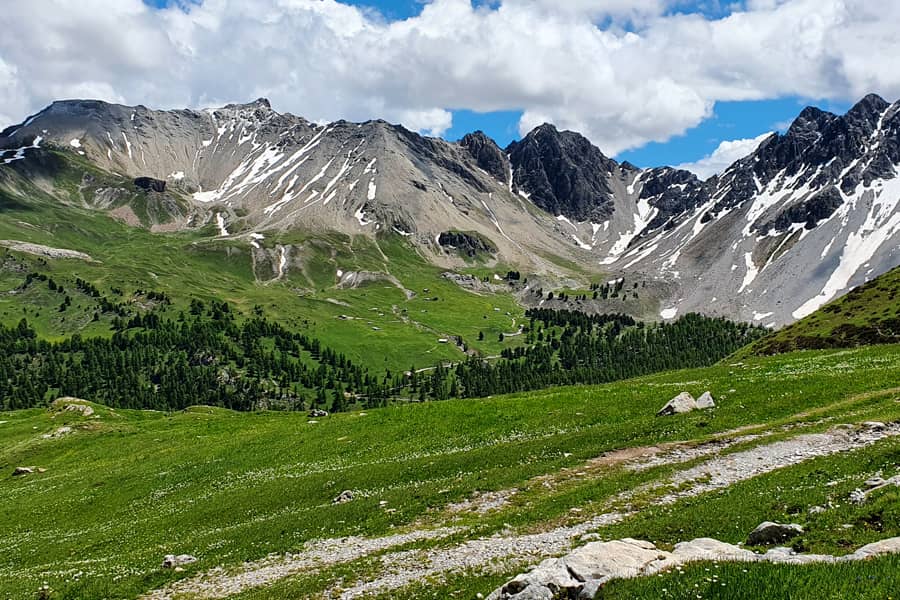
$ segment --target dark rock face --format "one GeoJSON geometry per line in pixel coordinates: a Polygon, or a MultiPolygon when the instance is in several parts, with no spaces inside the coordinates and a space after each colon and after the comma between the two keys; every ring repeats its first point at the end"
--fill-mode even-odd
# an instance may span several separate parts
{"type": "Polygon", "coordinates": [[[545,124],[532,131],[523,140],[510,144],[507,149],[513,169],[513,182],[517,188],[529,194],[532,202],[549,213],[581,221],[589,220],[600,222],[608,218],[612,211],[611,189],[608,180],[608,174],[618,169],[618,163],[607,157],[580,134],[566,131],[560,133],[553,125],[545,124]]]}
{"type": "Polygon", "coordinates": [[[815,228],[818,222],[831,216],[843,204],[843,199],[836,187],[833,186],[805,201],[790,207],[779,213],[775,219],[753,228],[760,233],[765,233],[773,229],[779,233],[786,231],[795,223],[803,223],[806,229],[811,230],[815,228]]]}
{"type": "Polygon", "coordinates": [[[660,210],[657,215],[648,225],[641,237],[661,228],[667,228],[673,225],[678,216],[689,212],[708,201],[712,190],[715,186],[715,179],[702,183],[696,175],[688,171],[665,167],[650,170],[642,175],[640,198],[646,199],[651,206],[660,210]]]}
{"type": "Polygon", "coordinates": [[[495,142],[481,131],[477,131],[463,137],[458,144],[472,156],[478,166],[499,181],[505,183],[509,180],[509,166],[505,155],[495,142]]]}
{"type": "MultiPolygon", "coordinates": [[[[900,114],[888,112],[889,104],[877,95],[868,95],[841,117],[812,107],[804,109],[784,134],[774,134],[760,145],[756,152],[732,165],[719,179],[718,190],[726,190],[710,212],[713,217],[754,197],[762,186],[774,185],[784,192],[803,188],[820,189],[835,186],[848,195],[861,183],[868,184],[875,179],[894,177],[894,164],[900,163],[900,114]],[[872,145],[876,138],[882,139],[883,143],[872,145]]],[[[825,197],[817,199],[804,208],[797,207],[790,215],[779,215],[781,226],[786,222],[805,222],[805,218],[798,221],[802,213],[829,215],[840,205],[838,191],[829,189],[825,197]]]]}
{"type": "Polygon", "coordinates": [[[478,236],[463,232],[448,231],[440,234],[438,238],[439,245],[445,248],[452,248],[469,257],[474,257],[481,253],[494,253],[498,250],[490,241],[478,236]]]}
{"type": "Polygon", "coordinates": [[[419,166],[426,169],[428,165],[436,165],[460,177],[469,185],[479,192],[487,193],[491,191],[482,182],[473,170],[471,163],[457,152],[447,152],[448,145],[435,139],[421,136],[400,126],[389,125],[385,123],[384,126],[392,129],[406,145],[409,150],[408,156],[419,166]]]}
{"type": "Polygon", "coordinates": [[[148,177],[139,177],[134,180],[134,185],[139,188],[148,191],[163,193],[166,189],[166,181],[148,177]]]}
{"type": "Polygon", "coordinates": [[[804,532],[803,528],[797,524],[783,524],[766,521],[757,526],[749,535],[747,540],[747,544],[752,546],[769,545],[777,543],[781,543],[803,534],[804,532]]]}

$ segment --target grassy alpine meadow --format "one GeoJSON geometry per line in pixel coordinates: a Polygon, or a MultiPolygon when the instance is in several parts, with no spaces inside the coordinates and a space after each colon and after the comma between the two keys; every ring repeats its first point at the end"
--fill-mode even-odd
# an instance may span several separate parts
{"type": "MultiPolygon", "coordinates": [[[[842,422],[900,420],[900,345],[833,351],[813,351],[724,363],[710,368],[666,373],[608,385],[564,388],[486,399],[415,404],[313,419],[298,413],[235,413],[201,406],[176,413],[112,410],[96,404],[90,417],[53,407],[0,414],[0,598],[31,598],[46,583],[51,598],[132,598],[170,582],[221,565],[227,569],[275,553],[297,551],[309,540],[359,535],[374,536],[450,524],[462,528],[454,540],[506,531],[533,531],[586,518],[607,508],[610,496],[668,475],[675,467],[668,465],[636,472],[610,468],[572,476],[591,459],[611,450],[678,441],[699,442],[738,427],[782,435],[781,425],[817,432],[842,422]],[[654,414],[670,397],[685,390],[697,395],[710,389],[719,406],[714,410],[661,419],[654,414]],[[517,490],[508,505],[488,514],[448,514],[445,508],[478,492],[517,490]],[[200,560],[180,573],[160,568],[164,554],[192,553],[200,560]],[[545,477],[564,477],[560,484],[549,488],[533,483],[545,477]],[[337,505],[333,501],[344,490],[353,491],[353,501],[337,505]],[[29,476],[11,476],[19,465],[36,468],[29,476]]],[[[652,496],[637,497],[639,515],[598,532],[607,539],[629,535],[665,545],[705,535],[737,543],[761,520],[800,519],[809,526],[803,548],[840,553],[881,538],[900,535],[896,492],[888,490],[860,508],[840,500],[876,471],[890,477],[897,468],[898,444],[888,440],[861,450],[812,460],[669,506],[654,506],[652,496]],[[806,519],[808,505],[829,502],[841,507],[806,519]]],[[[263,598],[316,596],[339,579],[350,581],[379,567],[368,558],[324,572],[290,578],[266,590],[247,592],[246,597],[263,598]]],[[[489,592],[503,577],[459,574],[435,586],[436,598],[489,592]]],[[[828,590],[829,580],[759,565],[759,586],[773,572],[774,586],[802,580],[807,591],[828,590]]],[[[847,566],[847,573],[885,574],[897,563],[887,559],[866,572],[863,565],[847,566]]]]}
{"type": "Polygon", "coordinates": [[[890,556],[860,563],[800,566],[728,563],[697,563],[659,577],[651,577],[611,582],[598,597],[604,600],[621,600],[637,598],[679,599],[718,599],[755,600],[761,598],[788,598],[799,600],[893,600],[897,598],[900,581],[900,557],[890,556]]]}
{"type": "MultiPolygon", "coordinates": [[[[172,298],[171,317],[186,309],[191,299],[227,301],[245,315],[257,306],[286,327],[303,332],[377,372],[432,367],[439,362],[461,361],[467,356],[454,342],[457,335],[471,348],[489,357],[522,344],[521,338],[510,336],[500,342],[500,334],[515,334],[525,313],[510,293],[470,292],[441,276],[443,270],[432,265],[398,234],[373,238],[329,233],[310,235],[298,232],[260,231],[266,238],[258,241],[269,257],[264,261],[254,260],[249,238],[217,238],[214,223],[194,231],[158,233],[128,225],[97,211],[81,207],[74,176],[67,169],[58,174],[58,189],[69,189],[76,206],[64,204],[21,177],[16,184],[30,192],[27,204],[4,195],[0,186],[0,240],[14,240],[87,253],[93,260],[43,258],[0,247],[0,323],[14,325],[26,317],[42,338],[54,340],[79,332],[82,336],[110,335],[111,314],[98,314],[95,301],[75,289],[75,279],[83,278],[117,301],[130,301],[137,291],[164,292],[172,298]],[[52,277],[66,290],[57,294],[45,289],[20,289],[26,274],[34,271],[52,277]],[[393,274],[396,278],[377,278],[354,287],[340,287],[340,274],[358,271],[393,274]],[[278,277],[279,247],[290,246],[286,273],[278,277]],[[65,295],[72,297],[72,305],[60,311],[65,295]]],[[[87,165],[79,165],[103,182],[112,177],[87,165]]],[[[496,267],[498,275],[505,275],[504,267],[496,267]]]]}

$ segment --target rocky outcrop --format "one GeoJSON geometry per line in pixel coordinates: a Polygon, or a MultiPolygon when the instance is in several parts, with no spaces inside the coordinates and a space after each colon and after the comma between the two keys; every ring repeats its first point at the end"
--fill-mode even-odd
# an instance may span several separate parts
{"type": "Polygon", "coordinates": [[[765,234],[772,230],[780,233],[788,230],[795,224],[802,224],[806,230],[813,230],[819,222],[830,217],[843,204],[843,199],[837,187],[832,186],[809,199],[784,209],[771,221],[755,225],[754,229],[761,234],[765,234]]]}
{"type": "Polygon", "coordinates": [[[481,169],[488,173],[498,181],[506,185],[510,177],[509,165],[506,156],[493,140],[481,131],[477,131],[463,137],[458,144],[469,153],[481,169]]]}
{"type": "Polygon", "coordinates": [[[63,437],[72,433],[74,430],[72,427],[64,426],[58,428],[51,433],[41,435],[42,439],[54,439],[63,437]]]}
{"type": "Polygon", "coordinates": [[[850,500],[857,504],[862,504],[866,502],[871,494],[877,491],[892,487],[896,487],[900,488],[900,475],[896,475],[887,479],[880,477],[875,477],[871,478],[864,483],[865,489],[856,488],[850,495],[850,500]]]}
{"type": "Polygon", "coordinates": [[[8,248],[11,250],[54,259],[77,259],[91,262],[95,262],[93,258],[87,254],[74,250],[55,248],[43,245],[13,240],[0,240],[0,245],[8,248]]]}
{"type": "Polygon", "coordinates": [[[351,501],[355,498],[355,494],[350,490],[346,490],[342,492],[337,496],[333,499],[332,504],[343,504],[351,501]]]}
{"type": "Polygon", "coordinates": [[[544,124],[531,132],[521,141],[510,144],[507,149],[513,169],[513,184],[520,190],[526,193],[535,205],[554,215],[562,215],[573,220],[603,222],[613,213],[612,190],[608,178],[611,172],[618,169],[618,164],[607,157],[587,139],[579,134],[568,131],[561,132],[549,124],[544,124]]]}
{"type": "Polygon", "coordinates": [[[588,600],[595,598],[602,586],[612,580],[652,575],[692,562],[700,561],[739,562],[764,562],[782,564],[798,564],[847,562],[863,560],[878,556],[900,553],[900,537],[884,540],[865,546],[846,556],[798,554],[789,548],[774,548],[763,554],[758,554],[731,544],[708,538],[702,538],[676,544],[672,552],[661,550],[649,542],[631,539],[590,543],[563,557],[545,560],[529,572],[517,576],[489,595],[487,600],[555,600],[559,598],[574,598],[588,600]]]}
{"type": "Polygon", "coordinates": [[[697,408],[702,410],[707,409],[713,408],[716,406],[713,398],[710,392],[706,391],[696,400],[697,408]]]}
{"type": "Polygon", "coordinates": [[[84,417],[89,417],[95,414],[94,409],[89,405],[82,402],[75,398],[61,398],[54,402],[53,407],[54,408],[65,412],[76,413],[84,417]]]}
{"type": "Polygon", "coordinates": [[[663,408],[658,411],[657,416],[666,416],[689,413],[695,410],[714,408],[715,403],[711,394],[708,390],[697,399],[694,399],[692,395],[687,392],[683,392],[670,400],[663,408]]]}
{"type": "Polygon", "coordinates": [[[447,231],[441,233],[438,237],[438,244],[445,249],[455,250],[463,255],[473,258],[481,254],[493,254],[498,250],[491,241],[478,234],[456,231],[447,231]]]}
{"type": "Polygon", "coordinates": [[[161,566],[166,569],[176,569],[185,565],[191,564],[197,561],[197,558],[191,555],[185,554],[180,555],[167,555],[165,556],[161,566]]]}
{"type": "Polygon", "coordinates": [[[161,193],[165,192],[167,183],[166,181],[149,177],[139,177],[134,180],[134,185],[139,188],[147,191],[151,191],[161,193]]]}
{"type": "Polygon", "coordinates": [[[803,528],[797,524],[783,524],[767,521],[757,526],[749,535],[747,540],[747,544],[753,546],[771,545],[776,543],[780,543],[802,535],[804,532],[803,528]]]}
{"type": "Polygon", "coordinates": [[[682,414],[690,412],[698,408],[696,401],[690,393],[683,392],[670,400],[663,408],[658,411],[657,416],[667,416],[677,414],[682,414]]]}

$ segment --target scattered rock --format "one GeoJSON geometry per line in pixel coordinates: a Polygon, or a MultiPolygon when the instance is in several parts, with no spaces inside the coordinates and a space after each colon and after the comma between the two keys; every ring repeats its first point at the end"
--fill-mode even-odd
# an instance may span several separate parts
{"type": "Polygon", "coordinates": [[[871,430],[876,431],[882,431],[886,429],[885,423],[876,421],[867,421],[862,423],[863,426],[871,430]]]}
{"type": "Polygon", "coordinates": [[[809,508],[808,513],[811,515],[816,515],[821,514],[826,512],[825,508],[821,506],[813,506],[809,508]]]}
{"type": "Polygon", "coordinates": [[[89,417],[94,414],[94,410],[91,406],[87,405],[79,404],[66,404],[63,408],[64,411],[78,413],[85,417],[89,417]]]}
{"type": "Polygon", "coordinates": [[[689,392],[683,392],[670,400],[657,414],[657,416],[667,416],[677,414],[684,414],[696,410],[698,407],[697,402],[689,392]]]}
{"type": "Polygon", "coordinates": [[[309,412],[308,416],[312,418],[316,418],[327,417],[329,413],[327,411],[319,409],[314,409],[309,412]]]}
{"type": "Polygon", "coordinates": [[[788,540],[803,534],[804,532],[803,528],[797,524],[782,524],[766,521],[757,526],[748,536],[747,544],[753,546],[768,545],[788,540]]]}
{"type": "Polygon", "coordinates": [[[73,432],[73,427],[64,426],[59,428],[53,432],[48,434],[43,434],[41,437],[44,439],[48,439],[59,438],[69,434],[73,432]]]}
{"type": "Polygon", "coordinates": [[[716,405],[712,396],[710,392],[706,391],[696,400],[697,408],[700,409],[707,409],[714,408],[716,405]]]}
{"type": "Polygon", "coordinates": [[[23,476],[35,473],[34,472],[34,467],[16,467],[13,472],[12,476],[23,476]]]}
{"type": "Polygon", "coordinates": [[[333,501],[333,504],[341,504],[352,501],[355,497],[354,493],[350,490],[345,490],[338,495],[333,501]]]}
{"type": "Polygon", "coordinates": [[[176,569],[188,564],[196,562],[197,558],[191,555],[184,554],[182,555],[165,555],[162,565],[162,568],[169,569],[176,569]]]}
{"type": "Polygon", "coordinates": [[[867,501],[869,494],[890,486],[900,487],[900,474],[886,480],[880,477],[873,477],[866,481],[865,486],[869,489],[863,490],[858,488],[852,491],[849,496],[850,501],[856,504],[862,504],[867,501]]]}

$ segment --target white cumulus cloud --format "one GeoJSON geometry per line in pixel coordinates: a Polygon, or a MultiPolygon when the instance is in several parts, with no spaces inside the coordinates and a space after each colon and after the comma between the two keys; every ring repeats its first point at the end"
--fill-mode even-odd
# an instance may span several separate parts
{"type": "Polygon", "coordinates": [[[721,142],[712,153],[695,162],[682,164],[675,167],[693,172],[704,180],[713,175],[719,174],[736,161],[754,152],[764,140],[771,136],[773,132],[768,132],[754,138],[732,140],[721,142]]]}
{"type": "Polygon", "coordinates": [[[390,23],[376,13],[330,0],[205,0],[156,11],[139,0],[32,0],[5,3],[0,18],[0,119],[19,121],[56,99],[91,96],[106,100],[164,108],[208,106],[268,97],[275,108],[318,120],[383,118],[437,136],[452,126],[450,110],[522,110],[521,133],[544,121],[582,132],[609,155],[681,134],[711,115],[716,102],[796,96],[847,101],[875,91],[893,100],[900,96],[900,72],[893,64],[900,48],[894,25],[900,21],[900,3],[875,0],[749,0],[721,19],[682,13],[682,0],[498,0],[476,7],[468,0],[432,0],[413,18],[390,23]]]}

